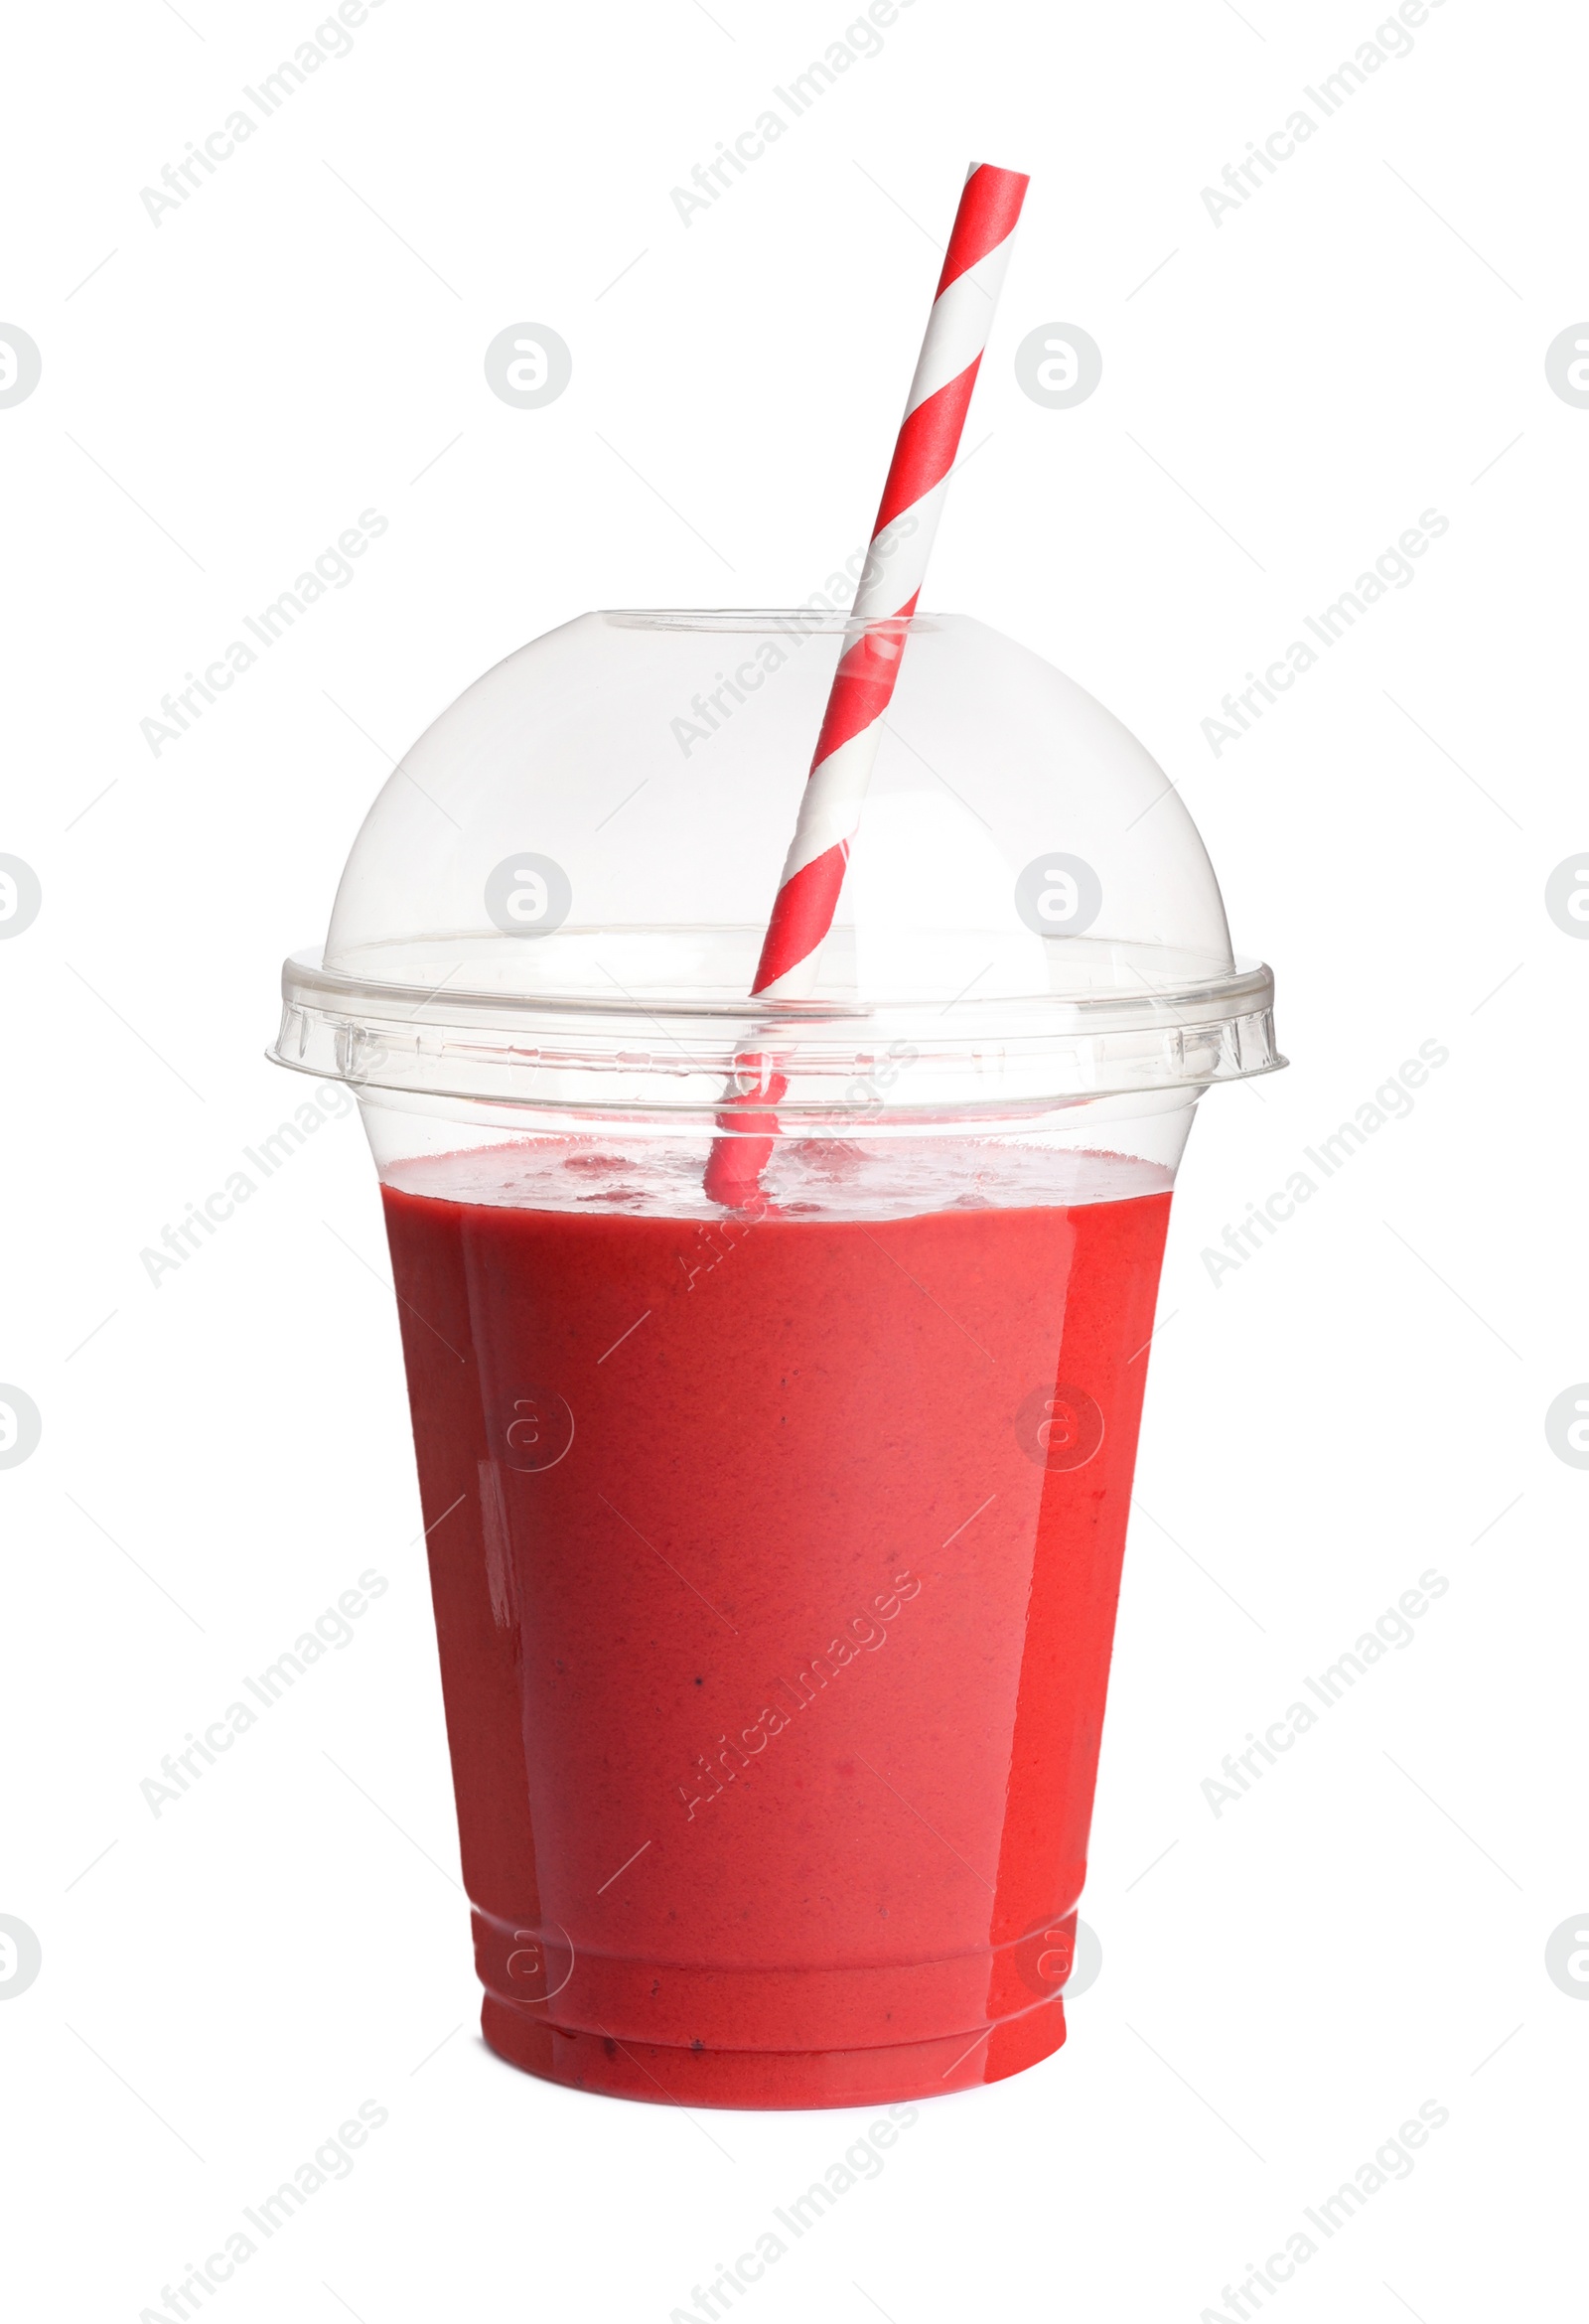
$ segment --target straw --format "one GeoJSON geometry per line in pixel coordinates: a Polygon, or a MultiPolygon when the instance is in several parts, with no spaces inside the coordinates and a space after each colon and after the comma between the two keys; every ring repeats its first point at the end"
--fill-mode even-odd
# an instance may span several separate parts
{"type": "MultiPolygon", "coordinates": [[[[908,635],[905,626],[917,605],[1029,179],[1021,174],[975,163],[967,174],[850,619],[863,627],[840,656],[752,988],[752,998],[806,999],[814,989],[822,944],[830,930],[908,635]]],[[[707,1166],[704,1189],[711,1200],[740,1209],[754,1199],[779,1126],[774,1108],[788,1087],[777,1057],[756,1049],[738,1058],[732,1101],[722,1114],[707,1166]]]]}

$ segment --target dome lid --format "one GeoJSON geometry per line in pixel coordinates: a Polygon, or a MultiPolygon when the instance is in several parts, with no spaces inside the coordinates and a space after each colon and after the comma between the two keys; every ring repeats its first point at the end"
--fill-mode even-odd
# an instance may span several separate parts
{"type": "Polygon", "coordinates": [[[379,1088],[536,1107],[710,1112],[738,1051],[777,1032],[790,1085],[780,1111],[914,1116],[1048,1107],[1106,1094],[1196,1088],[1276,1068],[1270,971],[1233,958],[1218,882],[1188,811],[1153,759],[1098,702],[1015,641],[961,615],[915,616],[834,923],[809,999],[752,1003],[747,997],[847,621],[817,612],[610,612],[588,614],[520,649],[475,682],[420,738],[381,791],[353,845],[323,948],[286,962],[279,1063],[379,1088]]]}

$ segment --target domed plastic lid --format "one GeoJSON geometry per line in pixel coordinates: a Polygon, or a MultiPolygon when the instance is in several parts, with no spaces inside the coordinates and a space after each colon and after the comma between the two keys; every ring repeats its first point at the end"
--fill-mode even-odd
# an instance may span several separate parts
{"type": "Polygon", "coordinates": [[[747,996],[847,624],[841,616],[798,612],[594,612],[526,646],[477,680],[421,738],[383,788],[353,846],[322,952],[297,953],[286,963],[279,1063],[376,1088],[574,1112],[710,1113],[740,1051],[776,1030],[789,1087],[779,1112],[931,1118],[1052,1106],[1113,1093],[1192,1089],[1276,1068],[1269,970],[1233,959],[1218,883],[1192,820],[1156,763],[1108,712],[1052,666],[1006,637],[959,615],[915,617],[836,917],[809,1000],[752,1003],[747,996]]]}

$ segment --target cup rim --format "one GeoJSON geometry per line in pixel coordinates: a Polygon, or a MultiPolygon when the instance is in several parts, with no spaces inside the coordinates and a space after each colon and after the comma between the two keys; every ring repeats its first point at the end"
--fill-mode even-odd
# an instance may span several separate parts
{"type": "Polygon", "coordinates": [[[375,981],[328,968],[313,946],[283,963],[283,1017],[270,1057],[287,1068],[368,1089],[559,1112],[710,1117],[747,1058],[775,1055],[787,1085],[780,1114],[875,1122],[917,1112],[938,1119],[1061,1106],[1139,1093],[1188,1090],[1276,1071],[1286,1063],[1274,1043],[1272,973],[1265,964],[1240,960],[1228,975],[1161,992],[1102,991],[961,1002],[950,1020],[938,1004],[735,1001],[668,1005],[638,995],[536,997],[375,981]]]}

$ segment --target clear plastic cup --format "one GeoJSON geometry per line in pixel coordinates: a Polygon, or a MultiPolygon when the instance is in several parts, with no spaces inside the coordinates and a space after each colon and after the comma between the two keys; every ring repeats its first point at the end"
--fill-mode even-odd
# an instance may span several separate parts
{"type": "Polygon", "coordinates": [[[798,1004],[746,1000],[845,623],[797,612],[587,614],[490,670],[421,739],[382,791],[351,853],[324,950],[287,961],[278,1062],[354,1085],[380,1175],[405,1349],[462,1843],[490,2044],[536,2075],[617,2096],[759,2107],[889,2103],[1003,2078],[1059,2047],[1081,1894],[1139,1414],[1174,1172],[1203,1089],[1276,1068],[1268,969],[1232,960],[1218,885],[1188,813],[1154,762],[1098,704],[1019,645],[959,616],[916,617],[816,992],[798,1004]],[[772,1145],[739,1208],[709,1201],[702,1174],[722,1128],[772,1145]],[[744,1060],[775,1052],[786,1087],[771,1120],[746,1104],[744,1060]]]}

